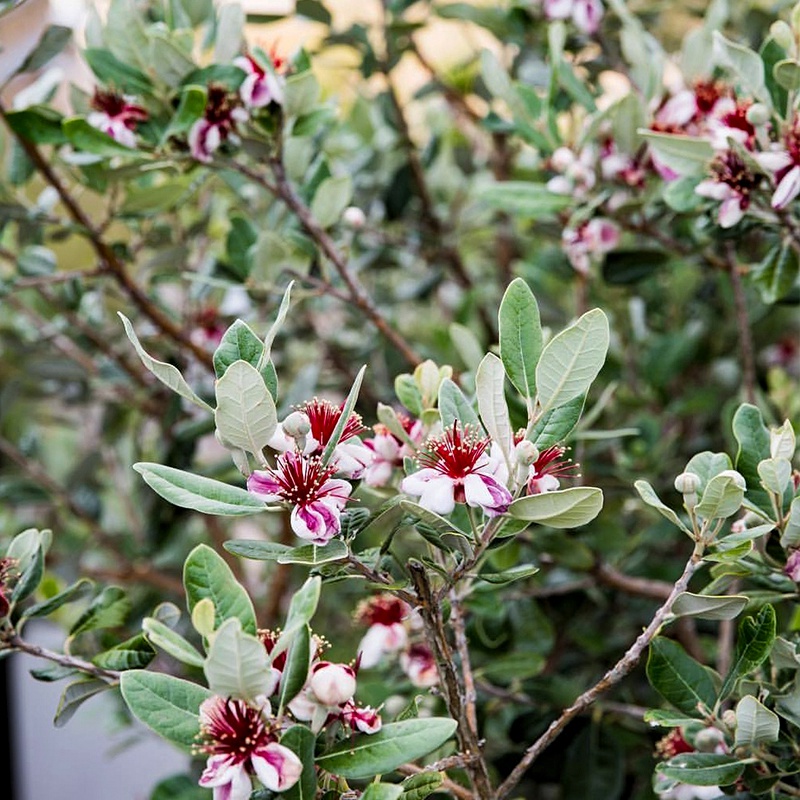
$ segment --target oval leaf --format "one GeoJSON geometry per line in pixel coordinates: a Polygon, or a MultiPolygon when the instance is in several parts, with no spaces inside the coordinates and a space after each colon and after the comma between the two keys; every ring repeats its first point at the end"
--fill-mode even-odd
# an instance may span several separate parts
{"type": "Polygon", "coordinates": [[[511,503],[508,512],[516,518],[542,524],[557,528],[571,528],[587,524],[598,515],[603,505],[603,494],[601,489],[593,487],[572,487],[567,489],[548,492],[521,498],[511,503]]]}

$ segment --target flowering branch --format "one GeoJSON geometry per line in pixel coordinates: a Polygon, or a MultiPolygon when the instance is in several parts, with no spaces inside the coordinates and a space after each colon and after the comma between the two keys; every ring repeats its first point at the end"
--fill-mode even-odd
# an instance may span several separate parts
{"type": "Polygon", "coordinates": [[[562,732],[571,720],[580,714],[595,702],[597,698],[625,678],[636,666],[645,650],[658,633],[669,613],[676,598],[687,589],[690,580],[701,563],[704,546],[703,541],[697,541],[692,554],[680,576],[673,586],[669,596],[655,614],[651,622],[618,662],[593,686],[581,695],[553,721],[547,729],[525,752],[522,758],[498,789],[495,798],[501,800],[508,796],[534,762],[562,732]]]}

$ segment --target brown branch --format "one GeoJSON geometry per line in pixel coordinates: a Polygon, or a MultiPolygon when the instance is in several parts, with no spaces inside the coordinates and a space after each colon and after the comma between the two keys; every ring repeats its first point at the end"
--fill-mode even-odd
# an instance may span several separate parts
{"type": "Polygon", "coordinates": [[[619,682],[631,672],[638,663],[645,650],[659,631],[671,608],[674,601],[681,592],[685,591],[693,574],[701,563],[703,548],[703,544],[697,541],[693,552],[684,569],[682,574],[673,586],[669,595],[660,608],[656,612],[651,622],[619,661],[593,686],[582,694],[552,722],[545,732],[526,750],[522,758],[498,789],[495,800],[502,800],[512,792],[531,765],[561,733],[570,721],[594,703],[596,699],[619,682]]]}
{"type": "Polygon", "coordinates": [[[413,366],[419,364],[422,359],[409,343],[385,319],[350,270],[345,257],[322,226],[315,219],[308,208],[288,181],[283,164],[280,160],[274,159],[271,163],[275,184],[261,174],[238,162],[233,161],[229,165],[278,198],[291,210],[307,233],[334,267],[347,288],[346,302],[353,305],[363,313],[387,341],[394,346],[407,363],[413,366]]]}
{"type": "Polygon", "coordinates": [[[55,652],[43,647],[25,641],[14,632],[12,635],[4,639],[0,645],[0,651],[9,649],[19,652],[23,652],[33,656],[51,661],[62,666],[76,669],[100,679],[109,681],[113,684],[118,683],[121,672],[105,669],[79,658],[55,652]]]}
{"type": "MultiPolygon", "coordinates": [[[[109,243],[104,240],[100,232],[36,145],[16,133],[8,126],[27,156],[47,183],[55,189],[71,217],[83,231],[98,256],[102,270],[111,276],[128,298],[162,333],[193,354],[196,360],[209,372],[214,373],[212,357],[204,348],[191,340],[187,333],[158,307],[129,275],[123,262],[109,243]]],[[[6,109],[0,103],[0,116],[6,117],[6,109]]]]}

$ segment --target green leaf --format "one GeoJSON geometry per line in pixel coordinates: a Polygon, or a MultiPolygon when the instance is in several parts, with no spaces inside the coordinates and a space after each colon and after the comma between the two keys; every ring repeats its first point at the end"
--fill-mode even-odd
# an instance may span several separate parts
{"type": "Polygon", "coordinates": [[[311,634],[309,626],[305,624],[298,629],[289,646],[285,665],[282,671],[280,682],[279,703],[279,708],[283,709],[298,695],[303,688],[309,676],[311,645],[311,634]]]}
{"type": "Polygon", "coordinates": [[[404,780],[401,785],[403,789],[402,800],[423,800],[431,794],[439,789],[443,782],[445,775],[441,772],[429,771],[410,776],[404,780]]]}
{"type": "Polygon", "coordinates": [[[538,416],[527,436],[537,447],[540,451],[552,446],[562,444],[574,430],[582,414],[586,396],[580,396],[556,408],[553,408],[538,416]]]}
{"type": "Polygon", "coordinates": [[[694,509],[696,514],[705,519],[724,519],[738,512],[742,505],[744,497],[744,489],[738,484],[737,479],[744,483],[743,477],[739,475],[736,477],[724,474],[718,474],[710,479],[703,491],[701,500],[694,509]]]}
{"type": "Polygon", "coordinates": [[[247,361],[239,360],[231,364],[216,383],[216,408],[214,414],[215,423],[222,443],[229,447],[243,450],[254,455],[260,463],[264,463],[263,451],[276,431],[278,422],[274,400],[258,370],[247,361]]]}
{"type": "Polygon", "coordinates": [[[63,50],[71,40],[73,31],[69,27],[58,25],[49,25],[44,31],[34,48],[15,72],[19,73],[32,72],[40,69],[63,50]]]}
{"type": "Polygon", "coordinates": [[[644,137],[661,162],[681,176],[706,175],[707,166],[714,156],[714,151],[708,139],[679,135],[656,133],[647,129],[640,129],[639,133],[644,137]]]}
{"type": "Polygon", "coordinates": [[[567,489],[552,491],[520,498],[512,502],[507,512],[515,518],[558,528],[570,528],[582,526],[593,520],[599,514],[603,504],[603,491],[595,487],[572,487],[567,489]]]}
{"type": "Polygon", "coordinates": [[[89,48],[81,52],[91,69],[101,82],[120,91],[134,95],[149,94],[153,88],[152,82],[147,75],[128,63],[121,61],[108,50],[97,48],[89,48]]]}
{"type": "Polygon", "coordinates": [[[237,580],[230,568],[216,552],[206,545],[201,544],[195,547],[188,556],[184,565],[183,580],[186,591],[188,607],[191,613],[197,603],[207,598],[214,604],[215,614],[215,628],[219,628],[227,619],[236,618],[240,621],[245,632],[255,635],[257,628],[255,613],[249,595],[237,580]]]}
{"type": "Polygon", "coordinates": [[[241,5],[237,3],[223,6],[219,9],[214,44],[214,61],[218,63],[230,62],[238,55],[242,47],[246,15],[241,5]]]}
{"type": "Polygon", "coordinates": [[[378,774],[388,773],[403,764],[424,756],[439,747],[452,736],[456,728],[456,721],[445,718],[430,717],[423,719],[411,719],[384,725],[378,733],[371,735],[362,735],[346,740],[316,759],[317,766],[328,772],[349,779],[370,778],[378,774]]]}
{"type": "Polygon", "coordinates": [[[308,70],[297,74],[289,76],[286,81],[283,109],[287,117],[300,116],[312,110],[318,102],[320,91],[319,84],[311,71],[308,70]]]}
{"type": "Polygon", "coordinates": [[[140,473],[147,484],[162,497],[175,505],[208,514],[224,516],[243,516],[262,512],[266,509],[263,501],[259,500],[244,489],[163,465],[154,463],[142,462],[133,465],[133,469],[140,473]]]}
{"type": "Polygon", "coordinates": [[[159,735],[189,752],[196,746],[199,733],[199,708],[203,701],[213,695],[209,690],[199,685],[165,674],[140,670],[130,670],[121,674],[120,685],[122,696],[132,713],[142,722],[159,735]]]}
{"type": "Polygon", "coordinates": [[[144,350],[130,322],[122,313],[118,312],[128,337],[145,367],[157,378],[169,388],[176,393],[207,411],[212,411],[211,407],[196,394],[187,383],[178,369],[172,365],[155,359],[144,350]]]}
{"type": "Polygon", "coordinates": [[[771,99],[766,89],[764,64],[760,56],[748,47],[732,42],[724,37],[718,30],[713,32],[714,49],[718,64],[728,68],[734,72],[741,86],[746,93],[754,97],[769,107],[771,103],[771,99]]]}
{"type": "Polygon", "coordinates": [[[354,409],[366,369],[366,364],[359,371],[355,379],[342,408],[342,412],[322,454],[322,460],[324,464],[328,464],[332,458],[335,448],[338,444],[344,431],[346,425],[354,409]]]}
{"type": "Polygon", "coordinates": [[[624,758],[623,751],[613,734],[606,732],[609,726],[594,724],[588,726],[577,735],[569,747],[561,782],[565,798],[621,798],[624,780],[624,758]]]}
{"type": "Polygon", "coordinates": [[[241,621],[236,617],[229,617],[223,622],[210,638],[208,653],[204,666],[204,671],[210,691],[222,697],[236,697],[252,703],[262,696],[268,696],[273,688],[269,665],[269,657],[263,643],[256,636],[243,631],[241,621]]]}
{"type": "Polygon", "coordinates": [[[709,671],[687,654],[679,644],[663,637],[657,637],[651,642],[646,670],[648,678],[653,688],[669,702],[685,714],[696,717],[713,708],[716,698],[716,692],[714,682],[709,671]]]}
{"type": "Polygon", "coordinates": [[[684,471],[693,473],[700,478],[699,495],[703,494],[708,483],[712,478],[727,470],[731,470],[731,462],[729,457],[724,453],[714,453],[710,451],[704,451],[692,457],[687,464],[684,471]]]}
{"type": "Polygon", "coordinates": [[[404,407],[410,411],[414,417],[419,417],[423,412],[422,395],[414,380],[413,376],[409,374],[401,374],[396,377],[394,383],[394,389],[396,395],[404,407]]]}
{"type": "Polygon", "coordinates": [[[294,285],[294,281],[290,281],[285,290],[275,319],[264,339],[264,348],[259,363],[255,365],[262,373],[270,358],[272,345],[286,318],[291,304],[291,293],[294,285]]]}
{"type": "Polygon", "coordinates": [[[657,765],[656,770],[668,779],[695,786],[726,786],[734,783],[741,775],[744,770],[745,764],[740,762],[736,757],[722,754],[708,753],[687,753],[676,756],[665,763],[657,765]]]}
{"type": "Polygon", "coordinates": [[[54,252],[48,248],[38,245],[27,245],[20,253],[17,259],[17,267],[21,275],[30,277],[50,275],[57,269],[57,260],[54,252]]]}
{"type": "Polygon", "coordinates": [[[506,585],[532,576],[540,572],[539,567],[531,564],[520,564],[500,572],[490,573],[481,573],[477,576],[480,580],[497,585],[506,585]]]}
{"type": "Polygon", "coordinates": [[[203,116],[207,102],[207,92],[204,86],[189,85],[183,87],[179,105],[161,139],[162,146],[173,136],[179,136],[189,131],[195,122],[203,116]]]}
{"type": "Polygon", "coordinates": [[[86,678],[69,684],[61,695],[54,719],[54,726],[60,728],[67,724],[81,705],[87,700],[103,691],[107,690],[112,687],[108,682],[94,678],[86,678]]]}
{"type": "Polygon", "coordinates": [[[647,482],[643,480],[637,480],[634,485],[642,500],[648,505],[654,508],[673,524],[692,538],[694,535],[692,532],[683,522],[676,513],[662,502],[651,485],[647,482]]]}
{"type": "Polygon", "coordinates": [[[114,586],[108,586],[101,592],[75,622],[69,632],[69,638],[74,638],[82,633],[93,630],[119,627],[124,623],[131,609],[131,602],[122,588],[114,586]]]}
{"type": "MultiPolygon", "coordinates": [[[[648,250],[640,248],[634,249],[617,249],[606,254],[602,267],[602,274],[605,282],[612,285],[629,285],[637,282],[653,274],[653,272],[670,261],[670,255],[660,250],[648,250]]],[[[665,194],[676,184],[681,181],[674,181],[669,184],[665,194]]],[[[699,200],[699,196],[693,195],[699,200]]]]}
{"type": "Polygon", "coordinates": [[[785,458],[772,458],[763,460],[757,466],[758,474],[765,489],[781,497],[789,485],[792,473],[792,465],[789,459],[785,458]]]}
{"type": "Polygon", "coordinates": [[[62,121],[62,129],[67,139],[76,149],[105,157],[137,155],[141,158],[141,153],[118,142],[114,138],[95,128],[84,119],[80,117],[71,117],[62,121]]]}
{"type": "Polygon", "coordinates": [[[317,778],[314,763],[314,754],[316,738],[309,728],[303,725],[295,725],[287,730],[281,738],[280,744],[287,747],[299,757],[303,765],[303,771],[299,781],[290,788],[281,793],[286,800],[315,800],[317,793],[317,778]]]}
{"type": "Polygon", "coordinates": [[[71,585],[49,599],[29,607],[24,610],[21,616],[22,619],[27,619],[47,616],[54,612],[67,603],[83,598],[91,589],[93,585],[91,581],[85,578],[82,578],[75,583],[71,585]]]}
{"type": "Polygon", "coordinates": [[[502,299],[498,315],[500,355],[505,370],[512,383],[523,396],[533,399],[536,394],[535,370],[542,351],[543,339],[539,310],[534,294],[523,279],[517,277],[509,285],[502,299]]]}
{"type": "Polygon", "coordinates": [[[321,227],[328,228],[339,221],[345,209],[351,202],[353,191],[353,185],[352,178],[348,175],[326,178],[320,185],[314,195],[311,205],[311,213],[321,227]]]}
{"type": "Polygon", "coordinates": [[[748,598],[744,596],[734,595],[712,596],[683,592],[676,597],[670,612],[677,617],[695,616],[703,619],[722,620],[733,619],[744,609],[748,602],[748,598]]]}
{"type": "Polygon", "coordinates": [[[449,378],[444,378],[439,387],[438,404],[443,429],[450,429],[457,420],[463,429],[469,426],[482,430],[480,421],[471,404],[464,395],[460,388],[449,378]]]}
{"type": "Polygon", "coordinates": [[[776,82],[782,87],[790,91],[795,91],[800,88],[800,63],[793,59],[782,59],[773,66],[773,76],[776,82]]]}
{"type": "Polygon", "coordinates": [[[505,398],[505,370],[501,359],[490,352],[484,357],[479,366],[475,377],[476,393],[478,408],[486,430],[494,442],[497,442],[507,461],[514,445],[513,438],[513,433],[507,404],[505,398]]]}
{"type": "Polygon", "coordinates": [[[762,704],[753,695],[747,695],[740,700],[735,709],[736,717],[735,747],[744,746],[753,747],[762,743],[771,743],[778,740],[780,729],[780,721],[777,715],[762,704]]]}
{"type": "Polygon", "coordinates": [[[361,796],[361,800],[397,800],[403,796],[403,790],[401,785],[381,783],[370,783],[364,792],[361,796]]]}
{"type": "Polygon", "coordinates": [[[552,193],[544,184],[538,184],[525,181],[507,181],[481,186],[478,192],[478,200],[492,208],[500,210],[524,220],[538,220],[545,216],[554,215],[572,205],[574,201],[571,196],[552,193]]]}
{"type": "Polygon", "coordinates": [[[202,667],[204,663],[204,658],[191,643],[178,633],[160,621],[152,617],[146,617],[142,623],[142,628],[151,644],[161,649],[179,661],[194,667],[202,667]]]}
{"type": "Polygon", "coordinates": [[[536,384],[542,413],[565,404],[585,394],[602,367],[605,360],[609,342],[609,327],[606,315],[600,309],[593,309],[552,339],[543,350],[536,368],[536,384]]]}
{"type": "Polygon", "coordinates": [[[785,548],[790,547],[797,547],[800,543],[800,497],[797,497],[792,500],[790,507],[786,525],[780,539],[781,546],[785,548]]]}
{"type": "Polygon", "coordinates": [[[62,144],[67,140],[62,127],[63,117],[55,110],[47,106],[41,106],[35,105],[19,111],[10,111],[6,113],[5,120],[13,132],[25,140],[37,144],[62,144]]]}
{"type": "Polygon", "coordinates": [[[770,250],[765,257],[752,271],[751,276],[753,282],[759,290],[764,303],[771,305],[785,297],[794,287],[800,273],[800,260],[796,251],[790,244],[777,245],[770,250]]]}
{"type": "Polygon", "coordinates": [[[748,500],[764,510],[771,511],[771,503],[768,493],[761,487],[758,472],[758,465],[761,461],[770,457],[770,434],[763,420],[760,410],[755,405],[741,404],[735,413],[732,422],[732,430],[738,444],[738,449],[735,461],[735,467],[745,479],[748,486],[746,496],[748,500]]]}
{"type": "Polygon", "coordinates": [[[92,663],[105,669],[120,671],[146,667],[155,657],[155,652],[143,635],[139,634],[99,654],[92,659],[92,663]]]}
{"type": "Polygon", "coordinates": [[[454,322],[449,325],[448,332],[452,343],[461,359],[470,371],[474,371],[478,366],[483,356],[483,349],[478,339],[473,331],[466,326],[454,322]]]}
{"type": "Polygon", "coordinates": [[[293,549],[292,547],[278,543],[259,540],[253,540],[238,539],[225,542],[223,546],[228,552],[241,557],[255,560],[270,561],[277,561],[279,557],[291,553],[293,549]]]}
{"type": "Polygon", "coordinates": [[[277,562],[283,564],[302,564],[308,566],[313,566],[348,559],[349,551],[347,545],[342,539],[335,538],[325,545],[308,544],[293,548],[278,555],[277,562]]]}
{"type": "Polygon", "coordinates": [[[721,700],[726,698],[733,690],[739,678],[744,677],[762,664],[769,654],[776,636],[776,615],[772,605],[766,604],[759,612],[756,617],[746,616],[739,624],[737,640],[734,655],[730,669],[726,676],[719,694],[721,700]]]}

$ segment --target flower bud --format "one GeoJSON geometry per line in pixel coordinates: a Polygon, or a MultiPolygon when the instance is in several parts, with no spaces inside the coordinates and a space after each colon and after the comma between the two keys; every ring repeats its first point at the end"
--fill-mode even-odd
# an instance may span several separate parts
{"type": "Polygon", "coordinates": [[[731,478],[736,486],[743,490],[747,489],[746,481],[742,475],[735,470],[724,470],[718,475],[731,478]]]}
{"type": "Polygon", "coordinates": [[[349,666],[344,664],[334,664],[330,662],[321,662],[315,665],[310,682],[310,688],[318,700],[325,706],[339,706],[352,698],[356,689],[355,671],[349,666]]]}
{"type": "Polygon", "coordinates": [[[517,464],[527,467],[534,463],[538,459],[540,454],[538,448],[529,439],[523,439],[515,446],[514,455],[517,464]]]}
{"type": "Polygon", "coordinates": [[[550,159],[550,164],[555,171],[563,173],[576,161],[575,154],[568,147],[562,146],[554,151],[550,159]]]}
{"type": "Polygon", "coordinates": [[[296,411],[288,415],[282,424],[283,429],[286,434],[292,438],[297,439],[307,436],[311,430],[309,418],[304,412],[296,411]]]}
{"type": "Polygon", "coordinates": [[[367,221],[366,215],[362,209],[356,206],[349,206],[343,211],[342,220],[344,224],[356,230],[362,229],[365,225],[367,221]]]}
{"type": "Polygon", "coordinates": [[[717,751],[720,745],[724,745],[724,735],[720,730],[712,726],[703,729],[698,732],[695,738],[695,746],[698,751],[707,753],[717,751]]]}
{"type": "Polygon", "coordinates": [[[791,51],[794,43],[794,39],[792,31],[789,25],[784,20],[778,20],[771,25],[770,30],[770,35],[776,43],[786,51],[791,51]]]}
{"type": "Polygon", "coordinates": [[[723,712],[721,719],[724,725],[731,731],[736,729],[737,725],[737,719],[735,711],[732,709],[728,709],[723,712]]]}
{"type": "Polygon", "coordinates": [[[764,104],[760,103],[755,103],[749,107],[746,113],[746,120],[752,125],[758,127],[766,124],[770,119],[770,112],[764,104]]]}
{"type": "Polygon", "coordinates": [[[701,482],[700,478],[695,473],[685,472],[679,475],[675,478],[674,485],[675,490],[684,495],[694,494],[699,490],[701,482]]]}

